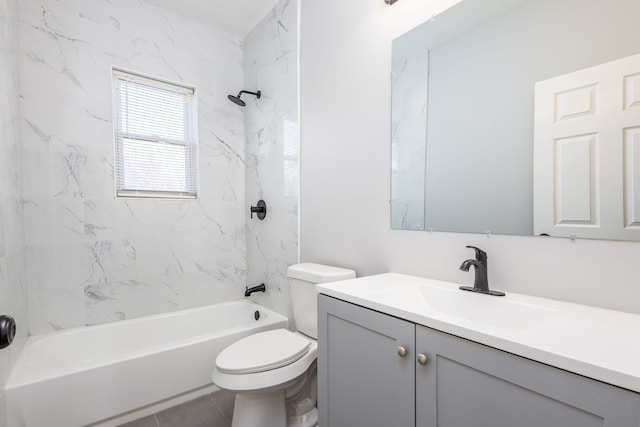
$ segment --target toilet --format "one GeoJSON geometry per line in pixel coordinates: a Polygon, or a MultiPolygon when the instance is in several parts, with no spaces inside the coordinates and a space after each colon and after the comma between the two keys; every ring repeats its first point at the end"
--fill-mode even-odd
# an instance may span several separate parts
{"type": "Polygon", "coordinates": [[[278,329],[258,333],[242,339],[225,348],[217,357],[212,376],[213,382],[220,388],[236,393],[232,427],[312,427],[317,425],[317,373],[316,369],[317,347],[317,296],[315,290],[315,284],[356,278],[353,270],[310,263],[302,263],[288,267],[288,275],[295,322],[298,332],[292,332],[286,329],[278,329]]]}

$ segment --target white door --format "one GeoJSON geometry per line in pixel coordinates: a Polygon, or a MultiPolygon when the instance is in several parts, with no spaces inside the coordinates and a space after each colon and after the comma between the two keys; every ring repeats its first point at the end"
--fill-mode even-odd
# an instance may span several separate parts
{"type": "Polygon", "coordinates": [[[640,240],[640,54],[628,57],[536,83],[535,90],[534,158],[534,233],[555,236],[632,240],[640,240]]]}

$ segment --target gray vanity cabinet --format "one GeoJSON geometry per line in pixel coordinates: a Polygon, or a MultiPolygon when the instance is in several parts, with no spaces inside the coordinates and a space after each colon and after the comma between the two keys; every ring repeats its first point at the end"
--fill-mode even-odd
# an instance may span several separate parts
{"type": "Polygon", "coordinates": [[[580,427],[640,427],[640,394],[623,389],[530,360],[515,355],[320,294],[319,307],[318,404],[321,427],[580,427]],[[402,346],[407,352],[403,358],[397,351],[402,346]]]}
{"type": "Polygon", "coordinates": [[[416,366],[416,410],[417,426],[423,427],[640,427],[640,395],[626,390],[546,365],[432,329],[416,325],[416,351],[428,357],[428,363],[416,366]]]}
{"type": "Polygon", "coordinates": [[[318,404],[320,427],[415,427],[415,359],[413,352],[415,337],[415,324],[328,297],[319,295],[318,318],[319,351],[318,356],[318,404]],[[407,352],[405,357],[399,357],[398,350],[402,346],[407,352]]]}

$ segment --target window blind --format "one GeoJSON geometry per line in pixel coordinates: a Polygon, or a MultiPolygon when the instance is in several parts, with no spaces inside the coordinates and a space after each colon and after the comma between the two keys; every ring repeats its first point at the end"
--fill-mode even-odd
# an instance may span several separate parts
{"type": "Polygon", "coordinates": [[[195,198],[197,194],[197,140],[195,136],[194,88],[170,83],[114,69],[113,74],[114,102],[114,124],[116,167],[116,195],[120,197],[162,197],[195,198]]]}

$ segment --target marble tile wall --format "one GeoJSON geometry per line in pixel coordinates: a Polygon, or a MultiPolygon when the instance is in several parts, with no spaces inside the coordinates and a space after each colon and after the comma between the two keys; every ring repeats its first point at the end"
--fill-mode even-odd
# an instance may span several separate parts
{"type": "Polygon", "coordinates": [[[298,102],[297,72],[298,5],[298,0],[281,0],[244,40],[244,66],[245,88],[252,91],[261,89],[262,97],[258,100],[250,99],[245,110],[246,156],[246,191],[247,203],[255,205],[259,199],[265,199],[269,212],[264,220],[247,220],[247,281],[250,286],[264,282],[267,288],[266,294],[254,294],[257,301],[268,306],[292,319],[290,296],[286,273],[288,265],[298,263],[298,146],[297,142],[298,102]]]}
{"type": "Polygon", "coordinates": [[[0,0],[0,314],[9,314],[17,321],[17,337],[11,346],[0,351],[0,426],[6,426],[4,395],[4,387],[12,367],[15,363],[21,351],[28,332],[27,296],[25,260],[25,247],[21,190],[21,160],[18,91],[18,0],[0,0]]]}
{"type": "Polygon", "coordinates": [[[393,197],[391,201],[391,229],[423,230],[425,223],[425,180],[427,127],[423,124],[427,123],[428,65],[428,52],[421,52],[409,58],[394,61],[392,65],[392,89],[394,94],[391,105],[392,114],[391,147],[392,152],[391,165],[391,193],[393,197]]]}
{"type": "Polygon", "coordinates": [[[245,199],[244,112],[225,98],[243,87],[243,45],[239,38],[140,1],[122,0],[32,0],[19,2],[21,127],[25,235],[30,333],[34,334],[83,325],[92,325],[207,304],[241,296],[246,282],[245,199]],[[199,139],[199,201],[121,199],[114,198],[111,72],[113,66],[192,85],[197,87],[199,139]]]}

